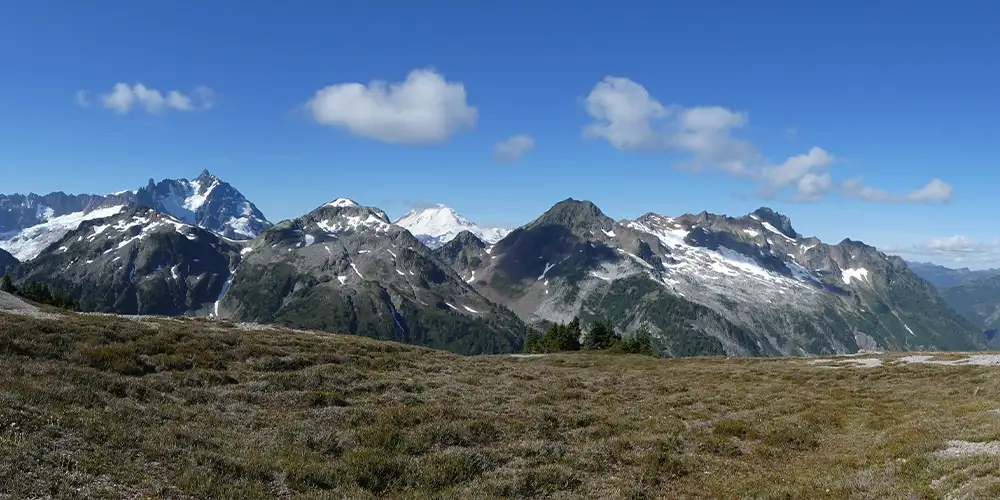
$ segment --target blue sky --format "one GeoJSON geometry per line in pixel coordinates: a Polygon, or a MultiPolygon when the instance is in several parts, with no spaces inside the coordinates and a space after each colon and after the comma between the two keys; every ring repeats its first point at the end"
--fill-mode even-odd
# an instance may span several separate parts
{"type": "Polygon", "coordinates": [[[101,2],[0,0],[0,192],[109,192],[143,185],[148,178],[193,177],[205,168],[236,185],[274,221],[296,216],[342,195],[399,216],[415,204],[441,201],[481,224],[513,226],[528,222],[561,198],[591,199],[614,218],[706,211],[739,215],[765,204],[789,215],[799,232],[833,242],[849,237],[924,260],[975,267],[1000,263],[999,231],[991,221],[996,192],[1000,74],[992,62],[1000,49],[999,8],[986,3],[838,2],[668,2],[664,1],[512,2],[143,2],[108,0],[101,2]],[[515,135],[521,137],[502,159],[493,148],[515,135]],[[370,85],[374,79],[390,82],[385,88],[370,85]]]}

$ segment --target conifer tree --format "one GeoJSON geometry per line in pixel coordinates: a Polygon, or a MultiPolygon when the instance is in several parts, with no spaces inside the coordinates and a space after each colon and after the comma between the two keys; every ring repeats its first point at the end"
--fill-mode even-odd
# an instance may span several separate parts
{"type": "Polygon", "coordinates": [[[13,294],[17,292],[17,290],[12,281],[9,274],[5,274],[0,280],[0,291],[13,294]]]}

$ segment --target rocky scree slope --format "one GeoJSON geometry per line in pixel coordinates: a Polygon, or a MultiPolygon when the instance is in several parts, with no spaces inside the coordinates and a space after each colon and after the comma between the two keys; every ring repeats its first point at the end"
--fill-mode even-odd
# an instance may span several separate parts
{"type": "Polygon", "coordinates": [[[261,212],[236,189],[207,171],[203,171],[199,177],[189,180],[184,179],[164,180],[157,183],[152,180],[143,188],[106,195],[68,195],[60,192],[47,195],[0,195],[0,248],[7,250],[22,262],[32,260],[43,250],[85,221],[114,215],[127,206],[137,204],[151,207],[185,222],[220,234],[230,239],[241,240],[251,239],[271,225],[261,212]]]}
{"type": "Polygon", "coordinates": [[[671,217],[649,213],[633,221],[614,222],[590,202],[567,199],[494,245],[477,244],[469,239],[438,249],[435,254],[490,298],[508,306],[531,324],[564,321],[571,317],[609,317],[625,332],[645,327],[660,337],[667,354],[713,353],[764,354],[848,353],[863,348],[908,349],[972,349],[984,346],[976,328],[948,307],[929,283],[914,275],[900,258],[888,256],[863,243],[847,240],[832,246],[796,233],[788,218],[764,207],[739,219],[705,213],[671,217]]]}
{"type": "Polygon", "coordinates": [[[234,268],[238,265],[242,245],[228,241],[215,234],[144,206],[130,206],[113,216],[82,222],[78,228],[66,234],[31,262],[18,267],[18,282],[39,281],[65,291],[78,300],[82,310],[127,314],[206,315],[213,311],[234,268]]]}
{"type": "Polygon", "coordinates": [[[407,230],[391,223],[385,213],[376,208],[361,206],[351,200],[338,199],[294,220],[284,221],[267,230],[251,243],[221,304],[221,315],[247,321],[272,322],[294,327],[359,334],[376,338],[399,341],[470,354],[511,352],[520,348],[527,327],[518,317],[504,307],[490,302],[449,268],[441,263],[407,230]]]}

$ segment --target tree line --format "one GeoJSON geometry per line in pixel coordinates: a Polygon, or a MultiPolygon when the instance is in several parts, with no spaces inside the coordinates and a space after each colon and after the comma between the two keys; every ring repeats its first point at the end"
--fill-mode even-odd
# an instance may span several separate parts
{"type": "Polygon", "coordinates": [[[575,317],[568,323],[564,324],[558,323],[552,324],[542,335],[535,331],[529,332],[525,340],[524,352],[531,353],[546,353],[567,351],[596,350],[619,353],[628,353],[658,356],[652,337],[648,331],[643,329],[626,336],[620,335],[615,331],[613,323],[609,320],[597,320],[590,327],[588,331],[584,333],[579,318],[575,317]]]}
{"type": "Polygon", "coordinates": [[[18,287],[14,285],[8,273],[4,275],[0,280],[0,291],[19,296],[26,299],[37,303],[51,305],[57,307],[74,311],[79,311],[79,303],[75,300],[67,293],[61,290],[50,288],[47,284],[36,282],[31,282],[18,287]]]}

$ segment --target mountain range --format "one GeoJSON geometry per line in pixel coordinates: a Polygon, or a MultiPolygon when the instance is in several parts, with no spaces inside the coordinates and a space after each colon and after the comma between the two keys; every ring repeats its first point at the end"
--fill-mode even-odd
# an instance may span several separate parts
{"type": "Polygon", "coordinates": [[[527,332],[578,317],[585,323],[608,318],[620,334],[649,330],[663,355],[786,355],[851,353],[863,349],[923,350],[983,348],[986,344],[979,323],[949,306],[931,283],[920,277],[901,259],[849,238],[833,245],[798,233],[788,217],[765,207],[737,218],[704,212],[671,217],[650,212],[634,220],[612,220],[590,201],[567,199],[560,202],[533,221],[513,230],[480,227],[443,204],[413,211],[392,222],[384,211],[340,197],[296,218],[272,224],[236,188],[205,171],[195,179],[151,181],[144,188],[107,195],[13,195],[0,197],[1,248],[0,267],[7,267],[17,283],[42,282],[69,292],[85,310],[120,313],[206,316],[364,335],[471,354],[518,351],[527,332]]]}
{"type": "Polygon", "coordinates": [[[963,268],[955,269],[927,262],[920,262],[906,261],[907,265],[917,274],[931,283],[940,290],[969,282],[986,279],[996,276],[1000,276],[1000,269],[971,270],[968,268],[963,268]]]}
{"type": "Polygon", "coordinates": [[[70,195],[60,192],[44,195],[28,194],[0,195],[0,247],[22,261],[31,260],[52,244],[85,221],[113,216],[131,204],[147,206],[185,222],[217,233],[229,239],[242,240],[251,239],[271,225],[259,210],[231,185],[219,179],[206,170],[194,179],[171,179],[158,182],[150,179],[147,185],[138,189],[118,192],[110,195],[70,195]]]}

